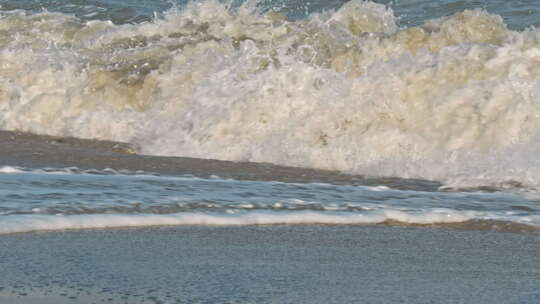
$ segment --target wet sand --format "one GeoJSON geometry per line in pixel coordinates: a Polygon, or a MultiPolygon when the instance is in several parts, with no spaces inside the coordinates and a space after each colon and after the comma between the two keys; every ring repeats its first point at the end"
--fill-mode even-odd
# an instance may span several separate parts
{"type": "Polygon", "coordinates": [[[188,227],[100,230],[20,234],[0,237],[0,286],[4,288],[0,295],[3,304],[35,303],[27,300],[49,293],[43,299],[53,299],[59,303],[89,303],[94,299],[98,303],[388,303],[540,303],[540,297],[540,235],[481,231],[469,231],[408,227],[310,226],[188,227]]]}
{"type": "Polygon", "coordinates": [[[364,176],[343,174],[341,172],[279,166],[263,163],[236,162],[180,157],[165,157],[141,155],[137,154],[137,148],[125,143],[44,136],[18,132],[0,131],[0,166],[6,165],[33,168],[51,167],[55,168],[76,167],[83,169],[122,169],[135,171],[140,170],[167,175],[192,175],[205,178],[213,175],[241,180],[253,180],[293,182],[323,182],[337,184],[366,185],[385,185],[398,189],[412,189],[430,191],[436,191],[441,184],[437,182],[411,179],[389,178],[369,178],[364,176]]]}

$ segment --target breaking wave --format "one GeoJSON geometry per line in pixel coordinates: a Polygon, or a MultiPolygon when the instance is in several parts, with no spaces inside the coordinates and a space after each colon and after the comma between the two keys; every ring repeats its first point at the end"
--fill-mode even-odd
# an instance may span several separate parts
{"type": "Polygon", "coordinates": [[[535,28],[518,31],[509,30],[500,16],[481,10],[466,10],[447,17],[429,20],[418,26],[400,28],[392,10],[380,4],[354,0],[337,9],[294,20],[274,11],[261,12],[252,1],[234,9],[216,1],[207,0],[168,10],[163,17],[135,24],[115,24],[110,21],[86,20],[60,13],[16,11],[0,12],[0,128],[52,135],[124,141],[139,145],[141,153],[270,163],[335,170],[379,176],[434,179],[443,181],[450,187],[472,187],[490,184],[510,184],[533,188],[540,184],[539,138],[540,54],[540,32],[535,28]]]}

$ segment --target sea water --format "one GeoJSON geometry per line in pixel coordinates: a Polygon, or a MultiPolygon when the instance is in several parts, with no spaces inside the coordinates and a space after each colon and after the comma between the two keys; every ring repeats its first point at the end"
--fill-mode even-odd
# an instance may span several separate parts
{"type": "Polygon", "coordinates": [[[87,302],[112,301],[111,292],[126,299],[123,303],[304,303],[475,302],[538,303],[537,233],[496,233],[540,230],[539,92],[540,88],[540,5],[535,1],[460,1],[406,0],[384,1],[216,1],[107,0],[103,1],[0,0],[0,129],[41,134],[129,142],[144,154],[258,162],[331,170],[374,177],[378,185],[244,181],[219,177],[167,176],[153,172],[67,168],[26,168],[3,162],[0,175],[0,301],[32,301],[83,301],[84,295],[99,294],[87,302]],[[383,176],[411,181],[406,190],[386,184],[383,176]],[[437,226],[463,228],[467,231],[422,228],[437,226]],[[416,179],[434,181],[429,189],[416,179]],[[168,228],[110,229],[173,226],[168,228]]]}
{"type": "Polygon", "coordinates": [[[138,145],[140,153],[270,163],[380,176],[437,180],[453,187],[496,186],[511,183],[533,190],[540,184],[539,144],[540,112],[536,98],[539,92],[540,54],[536,23],[540,14],[535,1],[399,1],[389,2],[349,1],[276,1],[221,2],[212,0],[187,2],[145,1],[3,1],[0,6],[0,128],[50,135],[123,141],[138,145]]]}
{"type": "Polygon", "coordinates": [[[417,223],[457,222],[475,219],[507,221],[537,225],[536,190],[540,182],[539,139],[540,47],[536,23],[540,18],[540,7],[533,1],[402,1],[387,2],[351,1],[218,2],[210,0],[187,1],[0,1],[0,128],[44,134],[125,141],[140,147],[140,153],[273,163],[378,176],[428,179],[443,183],[443,189],[508,189],[522,193],[428,193],[399,191],[391,189],[261,183],[158,177],[42,172],[3,168],[2,192],[3,233],[41,229],[195,223],[215,224],[312,223],[376,223],[390,221],[417,223]],[[236,187],[249,189],[253,196],[236,194],[236,187]],[[196,190],[203,186],[231,191],[196,190]],[[282,190],[257,191],[280,186],[282,190]],[[105,192],[107,185],[117,185],[105,192]]]}
{"type": "Polygon", "coordinates": [[[187,225],[211,225],[228,226],[296,224],[364,225],[383,224],[406,225],[440,225],[461,223],[463,228],[473,228],[503,229],[513,231],[540,230],[540,195],[536,193],[502,192],[432,192],[392,189],[385,186],[353,186],[318,183],[295,183],[252,181],[240,181],[216,177],[208,179],[192,177],[163,176],[128,172],[68,169],[60,170],[29,170],[13,167],[0,167],[0,234],[49,230],[187,225]]]}
{"type": "Polygon", "coordinates": [[[338,171],[377,177],[417,178],[441,183],[441,189],[431,192],[397,190],[386,187],[363,187],[239,181],[99,172],[89,173],[82,170],[3,167],[1,173],[1,233],[56,229],[157,225],[208,224],[240,225],[321,223],[326,224],[370,224],[391,222],[421,224],[491,221],[540,226],[537,191],[540,181],[540,128],[538,96],[540,92],[540,33],[535,26],[540,18],[540,6],[533,1],[239,1],[227,2],[213,1],[5,1],[0,1],[0,128],[42,134],[130,142],[145,154],[260,162],[338,171]]]}

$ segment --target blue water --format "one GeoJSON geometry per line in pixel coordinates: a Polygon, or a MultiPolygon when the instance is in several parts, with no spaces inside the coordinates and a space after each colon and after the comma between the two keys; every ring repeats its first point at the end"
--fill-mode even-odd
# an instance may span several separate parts
{"type": "MultiPolygon", "coordinates": [[[[427,20],[450,15],[468,9],[484,9],[492,13],[502,16],[511,29],[522,29],[527,27],[540,25],[540,6],[536,0],[516,0],[510,1],[492,0],[378,0],[373,2],[384,4],[391,7],[400,19],[400,26],[413,26],[421,24],[427,20]]],[[[92,0],[88,1],[48,0],[1,0],[0,5],[3,10],[23,9],[37,12],[44,10],[72,14],[82,18],[90,20],[94,19],[111,20],[117,23],[130,23],[148,21],[168,10],[172,7],[182,7],[189,1],[185,0],[110,0],[102,1],[92,0]]],[[[326,1],[322,0],[308,1],[302,0],[280,1],[271,1],[267,0],[257,2],[263,11],[271,9],[282,12],[292,18],[301,18],[313,13],[328,10],[337,9],[348,1],[336,0],[326,1]]],[[[241,5],[243,0],[228,1],[233,7],[241,5]]]]}
{"type": "Polygon", "coordinates": [[[292,224],[317,224],[370,225],[396,222],[402,225],[429,225],[462,224],[475,228],[474,224],[485,222],[485,227],[496,229],[499,222],[507,225],[509,230],[519,230],[526,226],[536,230],[540,225],[540,195],[531,193],[493,192],[428,192],[409,190],[397,190],[382,186],[355,186],[324,184],[298,184],[278,182],[256,182],[219,179],[202,179],[194,177],[179,177],[91,170],[27,170],[3,166],[0,178],[0,233],[8,233],[87,228],[143,227],[161,225],[227,225],[292,224]]]}

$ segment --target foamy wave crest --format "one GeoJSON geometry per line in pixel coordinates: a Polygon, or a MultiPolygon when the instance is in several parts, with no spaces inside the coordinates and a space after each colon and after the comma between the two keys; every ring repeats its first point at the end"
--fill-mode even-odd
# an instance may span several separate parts
{"type": "Polygon", "coordinates": [[[96,169],[82,169],[77,167],[55,168],[46,168],[34,169],[22,167],[14,166],[0,166],[0,174],[54,174],[58,175],[67,174],[81,174],[104,175],[142,175],[146,177],[150,177],[157,174],[151,172],[147,172],[139,170],[135,171],[119,169],[119,170],[108,168],[100,170],[96,169]]]}
{"type": "Polygon", "coordinates": [[[248,213],[236,214],[183,213],[169,214],[138,214],[122,215],[105,214],[60,216],[48,215],[22,215],[5,217],[0,228],[0,234],[53,230],[134,227],[163,226],[192,225],[218,225],[222,226],[241,225],[304,224],[338,224],[342,225],[361,224],[374,224],[389,221],[395,221],[406,224],[425,224],[462,222],[471,219],[472,215],[462,212],[448,210],[444,212],[436,212],[432,211],[421,214],[412,214],[396,210],[386,210],[370,214],[346,214],[303,211],[274,213],[253,211],[248,213]]]}
{"type": "Polygon", "coordinates": [[[55,13],[1,12],[0,24],[0,128],[45,134],[116,140],[137,143],[144,153],[273,163],[367,174],[444,180],[451,186],[495,184],[514,181],[527,187],[540,186],[539,135],[540,56],[539,31],[532,28],[521,32],[509,31],[500,17],[480,10],[468,10],[415,27],[399,28],[391,9],[371,2],[353,0],[335,11],[313,14],[304,19],[293,21],[276,12],[259,12],[253,2],[234,9],[215,1],[192,2],[183,10],[171,9],[163,18],[138,24],[115,25],[106,21],[83,21],[74,17],[55,13]]]}
{"type": "Polygon", "coordinates": [[[21,173],[25,172],[24,168],[11,166],[1,166],[0,169],[0,173],[8,174],[13,173],[21,173]]]}

